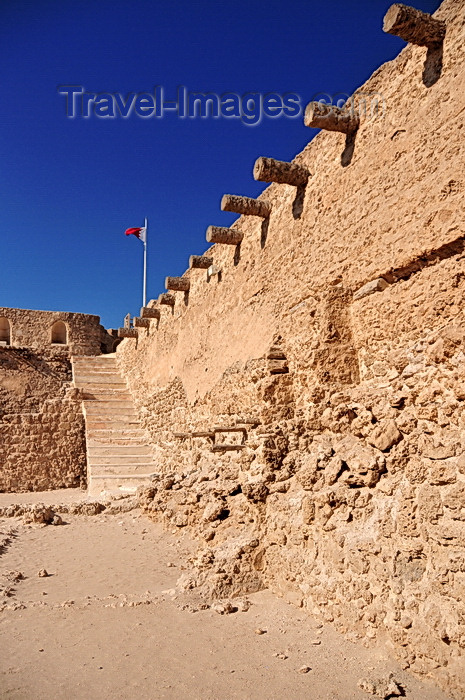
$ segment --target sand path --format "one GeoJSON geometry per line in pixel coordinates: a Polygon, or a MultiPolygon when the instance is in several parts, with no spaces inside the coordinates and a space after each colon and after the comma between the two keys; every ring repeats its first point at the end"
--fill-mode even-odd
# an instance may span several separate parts
{"type": "MultiPolygon", "coordinates": [[[[9,595],[0,598],[5,608],[0,614],[0,697],[11,700],[155,700],[163,698],[175,700],[367,700],[370,696],[356,685],[361,677],[378,677],[392,672],[410,700],[447,700],[447,695],[403,672],[383,646],[370,649],[344,639],[330,627],[265,592],[248,596],[250,609],[222,616],[210,608],[198,611],[198,604],[177,596],[172,590],[194,546],[187,537],[166,532],[135,510],[121,515],[64,516],[65,526],[24,525],[21,518],[0,518],[0,533],[11,533],[0,557],[0,579],[4,588],[10,572],[22,572],[24,579],[11,581],[9,595]],[[38,577],[38,571],[45,568],[50,576],[38,577]],[[303,665],[311,668],[306,674],[299,671],[303,665]]],[[[60,503],[83,497],[81,492],[0,497],[0,505],[36,500],[60,503]]]]}

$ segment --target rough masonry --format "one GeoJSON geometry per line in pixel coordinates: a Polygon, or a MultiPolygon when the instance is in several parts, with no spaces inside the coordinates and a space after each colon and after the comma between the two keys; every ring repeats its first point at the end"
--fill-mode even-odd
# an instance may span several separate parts
{"type": "Polygon", "coordinates": [[[81,394],[72,385],[72,370],[71,359],[73,355],[95,355],[112,350],[115,339],[102,327],[98,316],[74,313],[27,310],[0,307],[0,491],[16,491],[45,490],[86,485],[86,454],[81,394]]]}
{"type": "Polygon", "coordinates": [[[457,699],[465,693],[465,318],[465,204],[465,1],[445,0],[434,17],[447,27],[443,44],[407,45],[397,59],[380,67],[354,96],[358,105],[367,93],[382,94],[384,114],[361,111],[356,130],[322,131],[293,161],[296,171],[264,154],[256,176],[273,181],[258,199],[271,214],[263,218],[254,204],[234,223],[228,236],[223,232],[220,209],[209,234],[219,241],[204,253],[210,265],[192,265],[171,295],[172,304],[151,302],[148,326],[139,328],[116,349],[119,366],[128,382],[159,464],[159,475],[141,499],[150,516],[171,526],[190,528],[202,545],[181,585],[219,595],[235,595],[266,586],[310,611],[318,611],[341,630],[370,640],[387,635],[405,667],[430,676],[457,699]],[[289,172],[306,174],[289,185],[289,172]]]}

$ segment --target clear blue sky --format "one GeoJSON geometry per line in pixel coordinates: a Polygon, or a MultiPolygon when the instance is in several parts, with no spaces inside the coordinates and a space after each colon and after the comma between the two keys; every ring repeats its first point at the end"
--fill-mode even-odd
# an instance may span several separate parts
{"type": "MultiPolygon", "coordinates": [[[[288,161],[317,133],[303,126],[303,118],[265,118],[253,127],[237,119],[180,119],[172,112],[160,118],[66,118],[65,97],[57,92],[58,85],[80,85],[93,93],[153,92],[155,84],[164,86],[167,99],[174,99],[179,84],[191,91],[225,93],[297,93],[305,105],[317,93],[353,92],[380,64],[395,57],[405,42],[382,32],[382,21],[390,0],[239,0],[229,3],[212,0],[0,0],[0,34],[1,108],[0,153],[1,253],[0,306],[96,313],[106,327],[118,327],[127,311],[137,315],[141,302],[142,243],[123,234],[126,227],[142,225],[144,215],[150,219],[148,297],[153,298],[163,291],[165,275],[181,275],[187,267],[189,254],[200,254],[206,249],[205,230],[209,224],[229,226],[236,217],[218,209],[223,193],[257,196],[265,186],[252,180],[252,165],[260,154],[288,161]]],[[[436,0],[415,0],[415,7],[431,13],[441,4],[436,0]]]]}

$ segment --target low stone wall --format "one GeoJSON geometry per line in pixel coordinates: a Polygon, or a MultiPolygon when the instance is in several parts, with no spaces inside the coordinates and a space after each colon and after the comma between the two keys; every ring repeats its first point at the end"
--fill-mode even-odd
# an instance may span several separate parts
{"type": "Polygon", "coordinates": [[[83,417],[80,400],[64,399],[43,402],[40,413],[5,414],[1,419],[1,430],[2,444],[0,448],[0,492],[42,491],[63,488],[86,487],[86,454],[83,417]]]}
{"type": "Polygon", "coordinates": [[[51,349],[47,352],[37,353],[29,348],[2,347],[0,354],[0,491],[37,491],[86,485],[86,462],[85,429],[79,392],[71,386],[72,376],[71,363],[66,350],[51,349]]]}

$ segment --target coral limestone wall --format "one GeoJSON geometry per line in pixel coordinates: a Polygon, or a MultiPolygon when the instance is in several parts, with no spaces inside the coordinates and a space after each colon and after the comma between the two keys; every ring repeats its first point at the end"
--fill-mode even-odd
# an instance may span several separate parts
{"type": "Polygon", "coordinates": [[[102,327],[98,316],[77,313],[30,310],[0,307],[0,491],[16,491],[43,490],[84,485],[86,481],[86,462],[84,424],[80,397],[72,385],[71,356],[76,355],[98,355],[102,352],[112,352],[116,339],[102,327]]]}
{"type": "Polygon", "coordinates": [[[27,491],[79,486],[86,482],[86,460],[83,416],[80,398],[76,389],[71,386],[72,376],[70,358],[66,352],[59,353],[55,350],[38,354],[27,348],[0,348],[0,491],[27,491]]]}
{"type": "Polygon", "coordinates": [[[183,583],[187,587],[203,586],[213,595],[230,595],[267,586],[301,606],[318,611],[342,630],[371,639],[386,633],[406,667],[431,676],[457,698],[465,692],[465,324],[464,313],[465,267],[464,189],[465,155],[465,2],[446,0],[435,16],[448,23],[441,74],[430,77],[425,48],[408,45],[396,60],[382,66],[360,90],[384,95],[385,115],[363,119],[350,149],[343,134],[322,131],[294,160],[312,173],[305,189],[272,183],[259,198],[272,204],[270,220],[242,216],[232,227],[244,233],[241,246],[215,245],[208,252],[221,274],[208,278],[205,269],[189,269],[190,292],[176,292],[175,307],[159,306],[160,318],[118,347],[117,355],[158,455],[160,476],[142,497],[152,517],[180,527],[190,526],[203,545],[183,583]]]}

